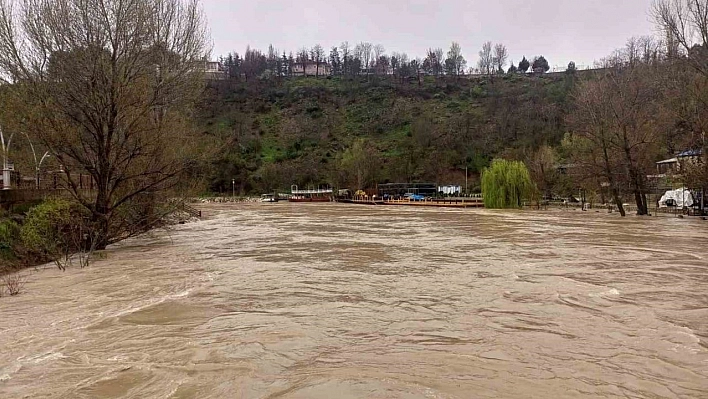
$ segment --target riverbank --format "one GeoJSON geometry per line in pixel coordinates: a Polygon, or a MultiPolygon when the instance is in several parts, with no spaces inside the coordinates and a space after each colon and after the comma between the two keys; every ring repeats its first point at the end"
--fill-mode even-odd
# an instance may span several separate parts
{"type": "Polygon", "coordinates": [[[206,219],[113,245],[88,269],[42,270],[27,280],[26,294],[0,301],[0,397],[9,398],[50,396],[71,398],[164,397],[171,398],[270,397],[468,397],[471,391],[482,397],[667,397],[700,398],[708,389],[708,349],[701,343],[708,339],[704,293],[708,291],[708,249],[696,244],[693,233],[706,225],[697,219],[649,218],[619,218],[616,214],[551,211],[541,212],[345,206],[341,204],[200,204],[206,219]]]}

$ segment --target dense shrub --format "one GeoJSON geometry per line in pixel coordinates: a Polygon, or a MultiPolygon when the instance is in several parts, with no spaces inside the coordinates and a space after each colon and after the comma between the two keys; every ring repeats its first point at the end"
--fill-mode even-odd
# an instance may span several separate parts
{"type": "Polygon", "coordinates": [[[0,221],[0,263],[5,263],[2,261],[10,261],[15,260],[17,256],[16,252],[19,242],[20,230],[20,226],[10,219],[0,221]]]}
{"type": "Polygon", "coordinates": [[[90,235],[90,230],[86,222],[89,216],[86,209],[75,203],[59,199],[46,201],[36,206],[29,211],[20,231],[20,236],[24,245],[31,251],[35,252],[42,256],[47,256],[55,261],[58,267],[63,270],[70,259],[71,254],[75,251],[81,250],[85,244],[86,237],[90,235]]]}

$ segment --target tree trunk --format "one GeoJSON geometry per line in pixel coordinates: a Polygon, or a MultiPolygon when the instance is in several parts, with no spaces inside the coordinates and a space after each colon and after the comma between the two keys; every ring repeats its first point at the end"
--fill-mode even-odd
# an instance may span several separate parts
{"type": "Polygon", "coordinates": [[[624,209],[620,195],[613,176],[608,152],[607,148],[607,144],[603,139],[602,143],[603,157],[605,166],[605,170],[611,190],[613,198],[615,202],[622,217],[626,217],[626,213],[624,209]]]}
{"type": "Polygon", "coordinates": [[[636,204],[637,206],[637,216],[648,215],[648,209],[646,201],[646,195],[643,191],[643,185],[641,181],[640,173],[635,166],[631,163],[632,161],[631,157],[627,149],[626,151],[628,166],[629,173],[636,204]]]}
{"type": "Polygon", "coordinates": [[[96,250],[105,250],[109,242],[109,227],[107,211],[108,212],[107,206],[96,204],[96,210],[92,214],[93,234],[95,234],[96,240],[96,250]]]}
{"type": "Polygon", "coordinates": [[[612,193],[616,206],[617,206],[621,216],[624,217],[626,216],[626,212],[624,209],[620,195],[618,189],[613,185],[612,189],[612,193]]]}

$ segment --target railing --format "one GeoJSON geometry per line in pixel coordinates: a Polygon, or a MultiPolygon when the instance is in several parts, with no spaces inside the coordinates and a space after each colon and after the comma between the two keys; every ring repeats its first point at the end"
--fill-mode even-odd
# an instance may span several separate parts
{"type": "Polygon", "coordinates": [[[323,194],[333,194],[333,190],[331,189],[327,189],[307,190],[298,190],[296,189],[291,191],[292,196],[293,195],[302,195],[323,194]]]}

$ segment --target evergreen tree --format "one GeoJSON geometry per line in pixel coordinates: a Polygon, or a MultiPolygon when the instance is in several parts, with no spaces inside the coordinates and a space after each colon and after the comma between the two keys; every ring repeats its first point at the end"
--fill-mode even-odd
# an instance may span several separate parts
{"type": "Polygon", "coordinates": [[[542,71],[543,73],[548,72],[549,69],[550,71],[550,66],[547,60],[542,56],[538,56],[540,57],[535,58],[532,65],[532,69],[534,72],[538,71],[542,71]]]}
{"type": "Polygon", "coordinates": [[[342,67],[338,49],[335,45],[330,52],[329,60],[331,68],[331,75],[338,76],[342,74],[342,67]]]}
{"type": "Polygon", "coordinates": [[[518,69],[512,61],[511,65],[507,72],[509,74],[514,74],[518,72],[518,69]]]}
{"type": "Polygon", "coordinates": [[[574,74],[577,70],[576,63],[573,61],[571,61],[568,65],[568,67],[566,71],[569,74],[574,74]]]}
{"type": "Polygon", "coordinates": [[[529,69],[530,68],[530,64],[526,57],[524,56],[518,67],[518,71],[522,73],[526,73],[529,69]]]}
{"type": "Polygon", "coordinates": [[[285,52],[283,52],[281,59],[280,65],[281,67],[280,72],[281,76],[290,76],[289,64],[288,57],[287,57],[285,52]]]}

